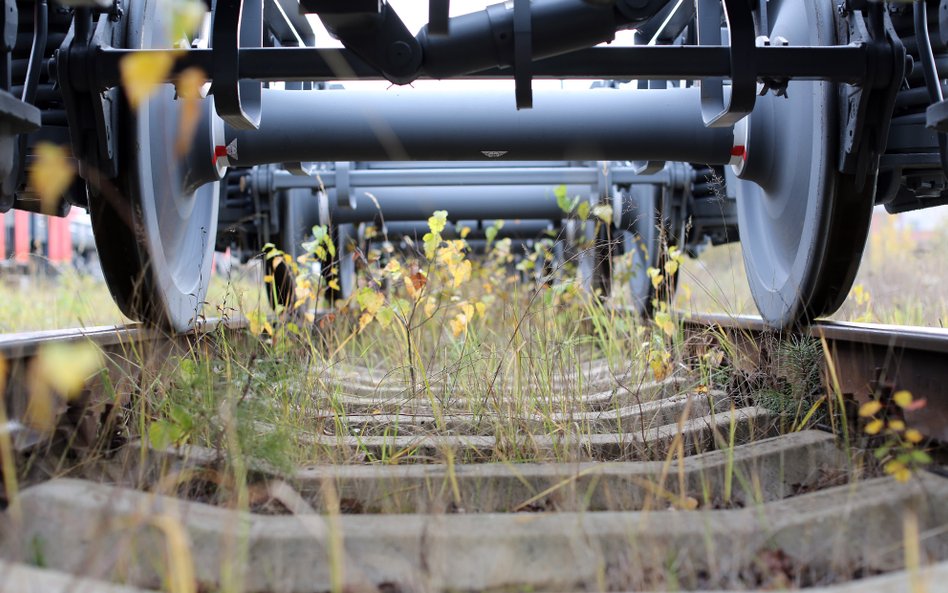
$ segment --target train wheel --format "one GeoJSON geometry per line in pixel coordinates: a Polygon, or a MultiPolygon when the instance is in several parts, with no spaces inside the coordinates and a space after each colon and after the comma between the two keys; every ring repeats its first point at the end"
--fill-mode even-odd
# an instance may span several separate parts
{"type": "MultiPolygon", "coordinates": [[[[161,85],[158,91],[135,110],[123,100],[116,130],[123,161],[113,189],[91,188],[89,198],[93,229],[105,276],[112,295],[123,312],[131,318],[177,330],[188,330],[200,315],[209,282],[217,227],[219,182],[194,183],[196,156],[175,154],[183,103],[176,100],[173,85],[161,85]]],[[[128,3],[125,47],[132,49],[168,48],[172,46],[167,34],[171,14],[155,0],[139,0],[128,3]]],[[[202,99],[203,117],[194,137],[194,145],[212,149],[223,133],[210,99],[202,99]]],[[[213,166],[213,160],[209,156],[204,166],[213,166]]]]}
{"type": "MultiPolygon", "coordinates": [[[[747,158],[739,170],[742,180],[736,188],[739,226],[748,281],[756,304],[764,320],[772,326],[784,327],[836,311],[845,298],[854,279],[868,234],[874,196],[875,179],[868,179],[860,190],[851,177],[836,172],[839,129],[836,86],[828,82],[791,81],[785,98],[769,94],[760,98],[748,121],[747,158]]],[[[825,46],[836,42],[832,3],[826,0],[782,0],[768,4],[772,19],[771,36],[787,38],[791,46],[825,46]]]]}

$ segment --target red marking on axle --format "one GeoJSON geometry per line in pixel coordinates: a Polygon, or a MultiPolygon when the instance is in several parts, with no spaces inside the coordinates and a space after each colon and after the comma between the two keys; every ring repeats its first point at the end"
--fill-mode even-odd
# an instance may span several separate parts
{"type": "Polygon", "coordinates": [[[222,158],[226,158],[228,155],[226,146],[215,146],[213,160],[212,158],[212,163],[216,165],[218,159],[222,158]]]}
{"type": "Polygon", "coordinates": [[[736,145],[738,146],[733,146],[730,152],[731,156],[737,157],[746,158],[746,147],[742,145],[736,145]]]}

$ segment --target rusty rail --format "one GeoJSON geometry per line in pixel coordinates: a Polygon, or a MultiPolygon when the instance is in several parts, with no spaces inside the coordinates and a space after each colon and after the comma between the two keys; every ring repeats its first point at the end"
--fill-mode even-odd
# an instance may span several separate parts
{"type": "Polygon", "coordinates": [[[948,329],[827,321],[820,321],[795,332],[780,332],[769,329],[758,317],[717,314],[692,315],[683,321],[686,333],[692,335],[710,330],[723,333],[745,351],[759,350],[768,337],[779,338],[791,335],[804,335],[825,341],[828,361],[833,364],[841,392],[862,401],[872,398],[885,398],[899,390],[909,390],[917,398],[925,398],[928,404],[922,409],[906,413],[906,420],[926,434],[943,442],[948,442],[948,329]]]}

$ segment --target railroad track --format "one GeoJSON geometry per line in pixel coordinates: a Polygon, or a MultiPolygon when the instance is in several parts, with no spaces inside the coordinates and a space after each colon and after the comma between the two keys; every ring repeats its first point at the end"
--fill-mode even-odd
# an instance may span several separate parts
{"type": "MultiPolygon", "coordinates": [[[[352,364],[310,370],[307,379],[280,385],[249,381],[235,389],[238,402],[251,404],[280,392],[283,407],[304,406],[295,425],[282,427],[271,416],[251,421],[256,434],[281,433],[318,463],[285,467],[244,444],[229,427],[235,408],[217,407],[221,439],[212,446],[157,447],[153,439],[131,437],[98,457],[55,472],[21,490],[0,519],[0,591],[433,591],[516,590],[581,591],[779,589],[809,586],[813,591],[944,591],[948,568],[948,480],[939,474],[936,440],[920,443],[937,459],[904,482],[886,474],[873,459],[882,442],[861,435],[856,404],[872,392],[895,412],[894,394],[909,389],[928,406],[893,417],[943,440],[945,399],[937,381],[948,347],[948,331],[820,323],[807,334],[837,366],[839,391],[857,401],[821,423],[787,422],[787,412],[733,381],[711,386],[683,370],[656,382],[593,355],[571,369],[554,369],[541,384],[501,380],[488,398],[454,391],[450,375],[432,375],[426,390],[389,368],[371,369],[352,364]],[[848,420],[850,442],[827,430],[793,430],[802,426],[838,425],[848,420]]],[[[727,340],[732,356],[759,368],[780,355],[780,339],[749,319],[698,317],[683,322],[691,358],[698,361],[713,340],[727,340]]],[[[45,340],[95,340],[114,359],[127,358],[133,344],[151,343],[158,358],[170,355],[165,337],[139,329],[23,336],[0,341],[0,351],[12,364],[11,393],[45,340]]],[[[734,366],[730,373],[752,375],[755,371],[734,366]]],[[[205,354],[212,359],[220,353],[209,344],[205,354]]]]}

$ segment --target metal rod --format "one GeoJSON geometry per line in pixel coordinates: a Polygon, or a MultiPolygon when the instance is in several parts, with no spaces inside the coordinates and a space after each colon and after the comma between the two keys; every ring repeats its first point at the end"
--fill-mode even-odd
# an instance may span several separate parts
{"type": "MultiPolygon", "coordinates": [[[[729,48],[709,46],[641,46],[625,48],[591,48],[535,61],[532,66],[534,78],[697,80],[730,76],[729,48]]],[[[261,82],[375,80],[385,79],[378,71],[346,49],[273,47],[267,48],[246,48],[239,51],[240,79],[253,79],[261,82]]],[[[869,53],[863,45],[818,47],[803,46],[795,47],[771,46],[753,49],[752,55],[758,80],[766,78],[820,80],[857,84],[865,78],[869,62],[869,53]]],[[[100,91],[119,85],[120,62],[127,55],[142,51],[99,47],[95,57],[96,80],[100,91]]],[[[193,66],[200,67],[212,81],[214,72],[212,50],[199,48],[186,50],[144,50],[148,52],[175,52],[175,73],[193,66]]],[[[513,68],[492,68],[452,78],[513,78],[513,68]]]]}
{"type": "MultiPolygon", "coordinates": [[[[428,163],[415,163],[415,169],[353,169],[348,172],[350,186],[356,189],[370,190],[378,186],[398,187],[469,185],[473,186],[563,184],[594,186],[598,178],[598,171],[592,167],[574,167],[544,168],[536,167],[428,168],[428,163]]],[[[296,176],[284,171],[273,171],[271,191],[298,188],[322,189],[336,187],[336,172],[332,170],[318,171],[313,177],[296,176]]],[[[652,184],[670,184],[670,175],[664,171],[650,175],[638,175],[632,167],[614,167],[610,171],[612,182],[617,185],[652,184]]]]}
{"type": "Polygon", "coordinates": [[[21,97],[22,101],[29,104],[33,104],[35,100],[42,66],[47,44],[48,26],[48,8],[46,0],[36,0],[34,18],[34,35],[29,60],[29,64],[21,97]]]}
{"type": "MultiPolygon", "coordinates": [[[[925,81],[931,104],[936,104],[943,101],[944,97],[937,71],[937,67],[934,57],[928,30],[926,5],[924,0],[915,0],[914,7],[914,28],[919,48],[919,58],[922,64],[925,81]]],[[[948,135],[940,131],[937,136],[940,160],[943,172],[948,176],[948,135]]]]}
{"type": "MultiPolygon", "coordinates": [[[[449,223],[441,233],[443,238],[450,239],[459,238],[461,229],[466,228],[470,229],[465,238],[471,240],[486,239],[486,230],[498,222],[503,222],[497,228],[496,238],[537,238],[550,237],[548,232],[556,230],[559,221],[545,220],[515,220],[461,220],[454,223],[449,223]]],[[[407,236],[414,238],[420,238],[429,231],[429,226],[426,220],[404,221],[387,222],[384,226],[384,233],[391,239],[407,236]]]]}
{"type": "MultiPolygon", "coordinates": [[[[558,220],[566,216],[557,203],[555,188],[550,186],[501,186],[489,187],[454,186],[436,187],[379,187],[357,192],[355,209],[338,207],[334,189],[328,191],[327,199],[331,222],[338,223],[417,221],[425,220],[438,210],[446,210],[450,220],[481,219],[487,214],[496,219],[533,219],[558,220]]],[[[567,186],[567,196],[591,197],[594,189],[587,186],[567,186]]]]}
{"type": "Polygon", "coordinates": [[[702,122],[697,88],[675,88],[658,90],[626,90],[552,91],[535,93],[534,109],[518,111],[507,92],[307,91],[264,90],[263,115],[259,130],[227,130],[226,142],[236,155],[229,164],[243,166],[288,162],[407,160],[589,160],[672,161],[727,164],[735,139],[731,128],[706,128],[702,122]]]}

